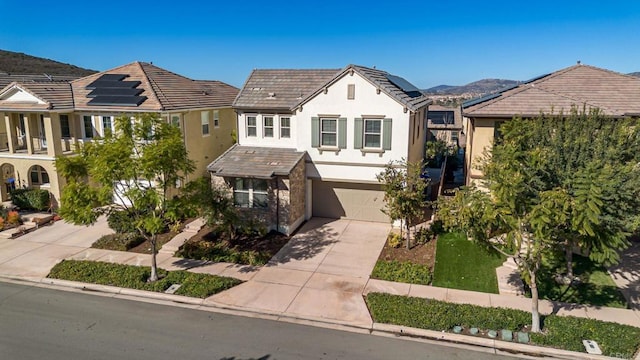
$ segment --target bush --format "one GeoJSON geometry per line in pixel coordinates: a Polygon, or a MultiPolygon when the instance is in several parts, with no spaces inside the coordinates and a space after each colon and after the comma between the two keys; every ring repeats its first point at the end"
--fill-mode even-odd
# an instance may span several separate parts
{"type": "Polygon", "coordinates": [[[221,242],[203,241],[194,242],[189,241],[182,245],[176,255],[177,256],[191,259],[208,260],[215,262],[226,262],[249,265],[260,266],[266,264],[271,258],[269,253],[252,250],[240,250],[230,247],[225,243],[221,242]]]}
{"type": "Polygon", "coordinates": [[[145,241],[145,238],[140,235],[136,233],[118,233],[101,236],[97,241],[93,243],[91,247],[101,249],[121,251],[127,251],[141,244],[145,241]]]}
{"type": "Polygon", "coordinates": [[[430,241],[435,237],[435,233],[429,228],[425,228],[423,227],[418,230],[415,235],[415,240],[416,244],[423,245],[430,241]]]}
{"type": "Polygon", "coordinates": [[[49,209],[50,205],[50,195],[49,191],[41,189],[16,189],[11,192],[11,200],[14,205],[23,210],[32,210],[43,211],[49,209]]]}
{"type": "Polygon", "coordinates": [[[394,248],[399,248],[402,244],[403,240],[401,235],[397,233],[393,232],[388,235],[387,242],[389,247],[394,248]]]}
{"type": "Polygon", "coordinates": [[[431,281],[431,272],[429,267],[424,265],[416,264],[409,262],[401,262],[393,260],[394,261],[378,261],[375,266],[370,277],[383,280],[416,284],[428,285],[431,281]]]}
{"type": "MultiPolygon", "coordinates": [[[[449,303],[435,300],[378,293],[370,293],[365,297],[374,322],[394,324],[438,331],[449,331],[456,325],[468,328],[475,327],[484,330],[494,330],[507,329],[518,332],[530,324],[532,314],[520,310],[449,303]]],[[[550,315],[543,317],[543,333],[531,333],[531,343],[573,351],[584,352],[583,339],[591,339],[596,341],[605,355],[626,358],[632,358],[640,345],[640,328],[615,323],[583,318],[550,315]]]]}
{"type": "Polygon", "coordinates": [[[126,211],[114,211],[109,214],[107,220],[108,226],[117,233],[132,233],[137,231],[135,225],[132,221],[130,214],[126,211]]]}
{"type": "Polygon", "coordinates": [[[6,220],[9,225],[18,225],[20,222],[20,216],[18,212],[16,211],[9,211],[7,214],[7,220],[6,220]]]}
{"type": "Polygon", "coordinates": [[[137,266],[88,261],[65,260],[55,265],[47,277],[52,278],[121,287],[159,292],[163,292],[175,283],[183,285],[176,291],[177,295],[205,298],[239,284],[243,282],[237,279],[206,274],[191,273],[186,271],[176,271],[168,272],[162,269],[158,269],[158,274],[161,279],[148,284],[147,280],[150,275],[150,268],[137,266]]]}

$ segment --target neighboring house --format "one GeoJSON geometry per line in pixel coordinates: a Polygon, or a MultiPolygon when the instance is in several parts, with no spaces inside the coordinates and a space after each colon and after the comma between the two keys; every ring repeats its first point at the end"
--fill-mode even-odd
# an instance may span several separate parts
{"type": "Polygon", "coordinates": [[[467,124],[467,144],[465,154],[465,164],[466,184],[477,183],[484,176],[476,166],[482,158],[484,151],[492,146],[494,137],[499,135],[500,124],[516,116],[533,119],[542,113],[568,113],[574,105],[581,110],[584,106],[587,110],[598,107],[604,114],[614,118],[635,117],[640,116],[640,79],[635,77],[618,73],[612,71],[578,63],[579,64],[528,81],[510,89],[463,103],[463,115],[467,124]]]}
{"type": "Polygon", "coordinates": [[[50,191],[55,202],[59,200],[64,181],[57,173],[54,166],[55,156],[73,155],[75,149],[84,142],[100,138],[108,131],[114,131],[115,117],[124,115],[133,117],[136,113],[151,112],[180,127],[184,135],[184,141],[190,156],[196,162],[196,171],[193,176],[207,176],[206,166],[211,160],[226,150],[233,144],[232,133],[235,129],[235,114],[231,105],[238,92],[237,88],[218,81],[203,81],[186,78],[148,63],[135,62],[72,81],[44,81],[40,80],[14,81],[0,90],[0,171],[2,178],[1,201],[9,200],[9,187],[43,188],[50,191]]]}
{"type": "Polygon", "coordinates": [[[459,106],[452,107],[432,104],[429,107],[427,118],[427,141],[434,140],[441,140],[447,142],[448,144],[457,146],[461,148],[465,148],[465,142],[461,109],[459,106]]]}
{"type": "Polygon", "coordinates": [[[353,65],[341,69],[297,70],[254,70],[239,93],[233,105],[238,115],[238,144],[209,165],[213,182],[226,187],[232,192],[237,206],[246,208],[247,213],[260,220],[269,228],[288,234],[294,231],[304,220],[314,216],[384,222],[391,221],[381,211],[384,205],[382,188],[376,177],[389,162],[404,159],[411,162],[423,161],[427,110],[430,102],[419,90],[405,80],[380,70],[353,65]]]}

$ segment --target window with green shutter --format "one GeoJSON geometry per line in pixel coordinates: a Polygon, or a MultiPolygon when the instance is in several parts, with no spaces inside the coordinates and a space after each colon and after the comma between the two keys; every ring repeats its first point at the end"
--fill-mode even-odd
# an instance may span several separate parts
{"type": "Polygon", "coordinates": [[[312,140],[311,138],[311,143],[312,147],[317,148],[318,148],[320,143],[320,139],[319,130],[320,130],[319,119],[318,117],[312,117],[311,120],[312,120],[311,125],[312,129],[311,134],[312,140]]]}
{"type": "Polygon", "coordinates": [[[339,118],[338,121],[338,147],[341,149],[346,149],[347,137],[347,119],[345,118],[339,118]]]}
{"type": "Polygon", "coordinates": [[[363,147],[363,119],[361,118],[355,118],[354,121],[354,149],[362,149],[363,147]]]}
{"type": "Polygon", "coordinates": [[[386,119],[383,119],[383,149],[386,150],[391,150],[392,136],[392,119],[388,118],[384,118],[386,119]]]}

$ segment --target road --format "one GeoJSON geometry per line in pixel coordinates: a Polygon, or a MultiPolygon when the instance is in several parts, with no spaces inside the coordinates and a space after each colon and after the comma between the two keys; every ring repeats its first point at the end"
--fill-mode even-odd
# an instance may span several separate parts
{"type": "Polygon", "coordinates": [[[0,282],[0,360],[110,359],[217,359],[234,360],[257,359],[261,360],[294,359],[507,359],[507,357],[414,341],[340,331],[282,322],[228,315],[179,307],[160,305],[93,295],[0,282]]]}

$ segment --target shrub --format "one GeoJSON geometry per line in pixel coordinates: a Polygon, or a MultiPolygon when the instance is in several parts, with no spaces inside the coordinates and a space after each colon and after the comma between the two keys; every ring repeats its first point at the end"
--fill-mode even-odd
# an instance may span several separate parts
{"type": "Polygon", "coordinates": [[[32,210],[43,211],[49,209],[50,205],[50,195],[49,191],[42,189],[16,189],[11,192],[11,200],[15,206],[21,209],[26,210],[32,210]]]}
{"type": "Polygon", "coordinates": [[[146,239],[137,233],[117,233],[101,236],[97,241],[93,243],[91,247],[101,249],[121,251],[126,251],[137,246],[142,244],[146,239]]]}
{"type": "Polygon", "coordinates": [[[416,244],[423,245],[430,241],[435,237],[435,233],[429,228],[421,228],[416,232],[415,237],[416,244]]]}
{"type": "Polygon", "coordinates": [[[176,255],[177,256],[193,259],[206,260],[217,262],[226,262],[258,266],[266,264],[271,257],[268,253],[254,250],[239,250],[229,246],[225,243],[221,242],[203,241],[189,241],[182,245],[176,255]]]}
{"type": "Polygon", "coordinates": [[[109,214],[107,220],[109,227],[117,233],[132,233],[137,231],[134,223],[132,222],[130,214],[126,211],[114,211],[109,214]]]}
{"type": "MultiPolygon", "coordinates": [[[[371,293],[366,296],[366,301],[374,321],[439,331],[449,331],[453,326],[474,327],[484,330],[492,330],[508,329],[514,331],[520,331],[530,324],[531,316],[529,312],[519,310],[442,302],[436,300],[377,293],[371,293]]],[[[626,358],[632,358],[640,345],[640,328],[621,324],[577,317],[551,315],[543,317],[543,333],[531,333],[531,343],[573,351],[584,352],[583,339],[591,339],[597,342],[605,355],[626,358]]]]}
{"type": "Polygon", "coordinates": [[[394,248],[399,248],[402,244],[403,240],[401,235],[397,233],[393,232],[388,235],[387,242],[389,247],[394,248]]]}
{"type": "Polygon", "coordinates": [[[186,271],[176,271],[168,272],[162,269],[157,269],[161,280],[150,283],[146,281],[150,275],[150,268],[137,266],[88,261],[65,260],[54,266],[47,277],[51,278],[91,283],[159,292],[164,291],[174,284],[182,285],[175,293],[179,295],[204,298],[237,285],[243,281],[232,278],[206,274],[190,273],[186,271]]]}
{"type": "Polygon", "coordinates": [[[0,217],[0,230],[2,230],[4,228],[4,224],[5,222],[4,218],[0,217]]]}
{"type": "Polygon", "coordinates": [[[7,223],[11,225],[16,225],[20,223],[20,216],[18,212],[16,211],[9,211],[7,214],[7,223]]]}
{"type": "Polygon", "coordinates": [[[378,261],[375,266],[372,272],[371,277],[383,280],[417,284],[428,285],[431,281],[431,272],[429,267],[425,265],[416,264],[409,262],[401,262],[393,260],[394,261],[378,261]]]}

